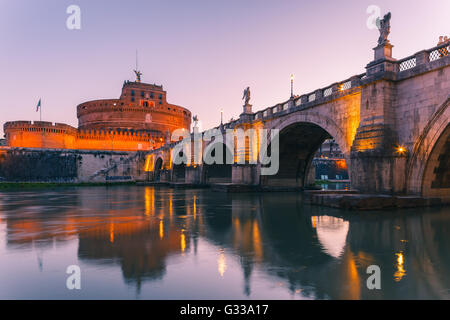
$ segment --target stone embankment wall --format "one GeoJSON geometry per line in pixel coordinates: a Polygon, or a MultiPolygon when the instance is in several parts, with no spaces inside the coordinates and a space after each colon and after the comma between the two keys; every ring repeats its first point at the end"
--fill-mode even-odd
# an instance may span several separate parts
{"type": "Polygon", "coordinates": [[[144,170],[145,160],[145,156],[140,152],[121,152],[77,150],[38,149],[24,148],[2,148],[0,151],[0,181],[21,182],[52,182],[75,183],[104,182],[121,182],[145,180],[147,174],[144,170]]]}

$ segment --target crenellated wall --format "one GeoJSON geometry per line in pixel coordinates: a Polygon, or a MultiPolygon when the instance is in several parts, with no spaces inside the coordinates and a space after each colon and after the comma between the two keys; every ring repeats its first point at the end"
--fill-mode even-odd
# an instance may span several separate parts
{"type": "Polygon", "coordinates": [[[15,122],[7,122],[4,127],[6,134],[7,145],[11,147],[39,148],[58,149],[76,149],[97,150],[126,151],[149,150],[160,147],[163,143],[165,139],[163,134],[158,132],[147,132],[127,130],[79,130],[68,125],[56,123],[46,122],[17,121],[15,122]]]}

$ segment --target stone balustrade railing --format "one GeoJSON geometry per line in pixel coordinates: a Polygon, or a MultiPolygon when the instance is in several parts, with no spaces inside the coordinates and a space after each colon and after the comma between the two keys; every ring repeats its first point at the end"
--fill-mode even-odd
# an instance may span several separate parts
{"type": "Polygon", "coordinates": [[[254,114],[254,119],[263,119],[275,114],[285,111],[292,107],[306,106],[310,103],[312,104],[320,99],[326,98],[329,99],[335,98],[340,95],[345,95],[347,90],[360,85],[361,79],[365,76],[365,72],[364,74],[357,75],[340,82],[338,82],[324,88],[316,90],[313,92],[299,96],[297,96],[289,100],[271,107],[264,109],[259,111],[254,114]]]}
{"type": "Polygon", "coordinates": [[[448,42],[430,49],[421,51],[411,56],[404,58],[400,60],[396,61],[397,67],[396,71],[401,72],[417,67],[421,65],[427,64],[440,59],[449,55],[450,53],[450,42],[448,42]]]}

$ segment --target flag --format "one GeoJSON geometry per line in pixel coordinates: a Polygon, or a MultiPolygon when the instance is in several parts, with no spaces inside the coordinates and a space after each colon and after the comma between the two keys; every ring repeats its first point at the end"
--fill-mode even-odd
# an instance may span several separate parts
{"type": "Polygon", "coordinates": [[[41,100],[40,98],[36,108],[36,112],[38,112],[40,107],[41,107],[41,100]]]}

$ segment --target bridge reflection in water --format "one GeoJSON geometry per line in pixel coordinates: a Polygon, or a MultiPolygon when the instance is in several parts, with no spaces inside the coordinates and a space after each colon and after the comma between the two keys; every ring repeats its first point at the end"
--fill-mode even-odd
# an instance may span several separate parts
{"type": "Polygon", "coordinates": [[[450,216],[447,208],[440,208],[377,213],[345,212],[334,209],[305,205],[299,193],[233,194],[214,193],[208,190],[183,190],[148,187],[99,187],[95,188],[73,188],[34,192],[9,192],[0,194],[0,256],[2,263],[0,270],[0,298],[173,298],[268,298],[363,299],[450,298],[450,254],[448,238],[450,234],[450,216]],[[81,265],[84,288],[76,295],[65,288],[65,267],[72,264],[81,265]],[[381,290],[367,290],[367,267],[374,264],[381,266],[381,290]]]}

